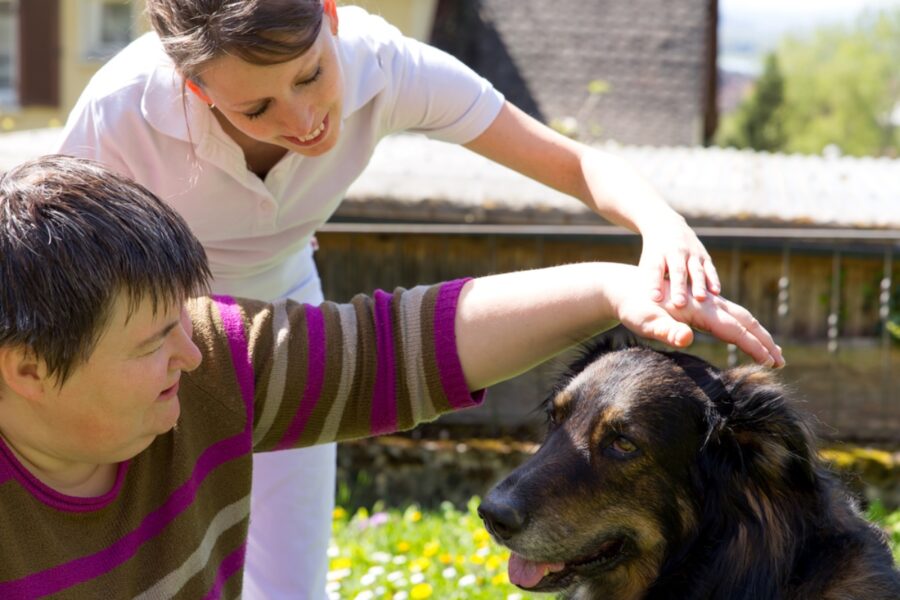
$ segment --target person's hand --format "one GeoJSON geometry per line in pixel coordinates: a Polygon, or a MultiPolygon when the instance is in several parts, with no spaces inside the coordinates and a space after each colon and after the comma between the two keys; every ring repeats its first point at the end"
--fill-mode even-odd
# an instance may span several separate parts
{"type": "Polygon", "coordinates": [[[780,368],[785,364],[780,347],[776,345],[771,335],[753,316],[748,310],[720,296],[709,295],[701,301],[692,295],[687,296],[683,306],[677,305],[672,298],[670,281],[664,281],[662,287],[663,298],[661,302],[653,302],[647,289],[645,276],[636,272],[633,267],[622,274],[622,280],[609,294],[609,301],[619,320],[628,328],[640,336],[654,339],[678,348],[687,347],[693,340],[693,328],[705,331],[726,342],[734,344],[758,363],[766,366],[780,368]]]}
{"type": "Polygon", "coordinates": [[[667,274],[670,288],[672,302],[678,307],[684,307],[690,296],[697,300],[702,300],[711,295],[718,295],[721,291],[721,285],[715,266],[704,246],[693,231],[682,218],[677,217],[661,219],[650,228],[642,228],[643,247],[639,265],[650,282],[651,299],[658,302],[663,300],[667,274]]]}

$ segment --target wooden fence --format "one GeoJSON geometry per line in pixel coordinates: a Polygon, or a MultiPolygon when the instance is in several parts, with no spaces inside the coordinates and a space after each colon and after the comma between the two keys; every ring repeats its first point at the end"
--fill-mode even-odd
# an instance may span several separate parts
{"type": "MultiPolygon", "coordinates": [[[[715,261],[725,288],[725,295],[747,306],[777,336],[789,362],[781,377],[818,418],[824,437],[872,441],[900,442],[900,343],[892,338],[886,325],[900,302],[900,233],[875,231],[698,228],[715,261]]],[[[638,262],[640,238],[610,227],[446,225],[331,223],[318,236],[320,247],[317,258],[327,298],[344,302],[357,292],[436,282],[452,278],[590,260],[638,262]]],[[[490,391],[491,401],[479,408],[443,419],[445,426],[468,426],[495,435],[510,431],[538,431],[541,419],[534,410],[551,386],[559,363],[545,366],[490,391]]],[[[746,359],[733,349],[701,336],[692,351],[724,367],[746,359]]]]}

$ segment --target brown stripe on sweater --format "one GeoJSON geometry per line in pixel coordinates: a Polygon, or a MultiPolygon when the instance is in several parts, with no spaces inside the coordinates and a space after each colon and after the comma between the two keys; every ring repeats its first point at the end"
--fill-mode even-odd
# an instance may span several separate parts
{"type": "Polygon", "coordinates": [[[371,416],[374,394],[375,375],[377,368],[377,340],[374,321],[374,301],[369,297],[358,295],[351,300],[358,325],[358,333],[356,345],[357,353],[356,367],[349,395],[348,407],[341,419],[340,433],[341,439],[352,439],[371,435],[371,416]]]}
{"type": "Polygon", "coordinates": [[[424,381],[435,410],[439,412],[445,412],[453,408],[441,385],[441,378],[436,359],[435,336],[434,328],[436,303],[440,290],[440,286],[433,286],[426,291],[422,303],[419,325],[421,330],[423,365],[424,363],[424,381]]]}
{"type": "Polygon", "coordinates": [[[342,342],[340,359],[340,380],[323,427],[317,442],[322,443],[336,439],[340,425],[341,417],[344,412],[356,373],[357,351],[357,322],[355,308],[348,304],[336,305],[336,314],[341,332],[341,338],[342,342]]]}

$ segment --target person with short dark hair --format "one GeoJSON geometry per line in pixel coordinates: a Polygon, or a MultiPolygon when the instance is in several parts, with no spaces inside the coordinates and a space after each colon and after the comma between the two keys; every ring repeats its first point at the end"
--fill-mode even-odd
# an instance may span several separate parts
{"type": "Polygon", "coordinates": [[[483,401],[482,388],[519,373],[619,319],[640,334],[681,346],[691,342],[690,323],[745,348],[759,363],[784,364],[778,347],[746,310],[718,296],[682,306],[652,302],[635,266],[589,263],[358,296],[350,304],[303,305],[287,300],[270,304],[225,296],[190,298],[205,289],[209,273],[202,247],[178,215],[145,189],[89,160],[52,156],[19,165],[0,179],[0,377],[0,598],[218,598],[240,596],[250,507],[251,454],[392,432],[483,401]]]}

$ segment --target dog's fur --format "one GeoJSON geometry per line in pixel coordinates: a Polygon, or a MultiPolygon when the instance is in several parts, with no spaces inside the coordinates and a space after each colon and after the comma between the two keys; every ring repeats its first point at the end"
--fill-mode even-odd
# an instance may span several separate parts
{"type": "Polygon", "coordinates": [[[489,531],[523,563],[548,575],[528,583],[534,591],[557,592],[572,600],[695,599],[750,600],[900,600],[900,578],[882,532],[862,519],[853,501],[817,458],[810,427],[790,403],[771,372],[752,366],[720,371],[693,355],[635,347],[612,351],[600,344],[577,363],[545,405],[550,419],[548,436],[538,452],[489,492],[479,510],[489,531]]]}

